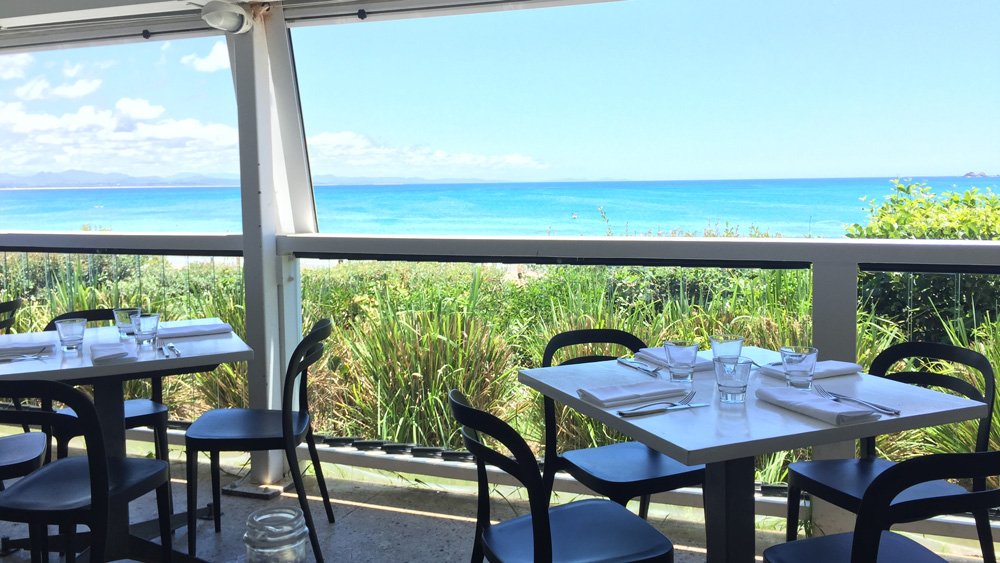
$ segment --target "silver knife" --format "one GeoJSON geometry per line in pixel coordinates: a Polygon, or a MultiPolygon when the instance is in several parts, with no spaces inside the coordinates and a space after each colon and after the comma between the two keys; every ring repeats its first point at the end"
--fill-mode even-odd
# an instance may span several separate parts
{"type": "Polygon", "coordinates": [[[617,414],[621,417],[625,418],[655,414],[677,410],[682,410],[709,406],[709,403],[689,403],[691,404],[678,405],[666,407],[659,407],[636,411],[618,411],[617,414]]]}
{"type": "Polygon", "coordinates": [[[897,416],[901,414],[901,410],[897,409],[862,399],[828,391],[832,395],[842,400],[850,401],[863,406],[866,406],[874,410],[883,412],[884,414],[895,415],[897,416]]]}
{"type": "Polygon", "coordinates": [[[646,374],[652,377],[658,377],[657,369],[637,360],[623,357],[620,357],[616,360],[621,364],[630,367],[646,374]]]}

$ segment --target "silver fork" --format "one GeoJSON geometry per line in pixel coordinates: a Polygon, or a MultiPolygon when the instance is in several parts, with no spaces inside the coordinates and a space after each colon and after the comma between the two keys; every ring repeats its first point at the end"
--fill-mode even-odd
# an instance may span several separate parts
{"type": "Polygon", "coordinates": [[[28,360],[39,359],[45,354],[46,347],[41,347],[37,352],[33,352],[17,354],[4,355],[0,355],[0,361],[9,361],[28,360]]]}
{"type": "Polygon", "coordinates": [[[669,407],[682,406],[691,403],[696,393],[695,391],[692,391],[676,401],[660,401],[649,403],[626,409],[622,409],[618,412],[632,412],[642,410],[657,405],[665,405],[669,407]]]}
{"type": "Polygon", "coordinates": [[[844,395],[832,393],[821,386],[821,385],[813,383],[813,387],[820,396],[833,401],[838,402],[846,401],[861,405],[883,414],[892,415],[896,416],[900,414],[899,410],[844,395]]]}

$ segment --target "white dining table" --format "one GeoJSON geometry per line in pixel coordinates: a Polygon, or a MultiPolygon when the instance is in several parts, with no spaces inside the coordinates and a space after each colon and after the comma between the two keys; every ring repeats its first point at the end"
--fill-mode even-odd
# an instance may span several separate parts
{"type": "MultiPolygon", "coordinates": [[[[686,464],[707,464],[704,488],[708,561],[737,563],[754,561],[754,457],[766,453],[829,444],[889,433],[983,417],[986,412],[986,404],[865,374],[845,375],[818,380],[827,389],[885,404],[900,409],[900,416],[883,415],[875,420],[853,424],[833,425],[757,399],[754,392],[761,387],[784,386],[784,380],[762,375],[754,369],[745,404],[720,404],[713,371],[696,372],[691,387],[696,392],[695,401],[709,403],[706,407],[671,411],[647,416],[623,418],[616,414],[618,408],[601,408],[579,398],[577,389],[614,384],[648,381],[648,375],[614,361],[607,361],[520,370],[520,382],[605,424],[631,438],[686,464]]],[[[777,352],[746,346],[743,353],[761,364],[779,359],[777,352]]]]}
{"type": "MultiPolygon", "coordinates": [[[[122,343],[127,346],[135,346],[134,340],[121,341],[116,326],[86,328],[81,349],[75,352],[62,352],[56,331],[0,335],[0,348],[11,345],[52,346],[51,352],[37,359],[0,362],[0,380],[49,380],[92,385],[94,402],[100,421],[108,457],[125,457],[124,383],[129,380],[204,372],[215,369],[219,364],[253,360],[253,351],[235,332],[198,336],[170,338],[182,355],[166,357],[159,346],[137,350],[135,360],[93,364],[90,348],[96,344],[122,343]]],[[[159,556],[158,546],[129,533],[128,503],[123,506],[110,506],[108,555],[145,559],[147,554],[154,560],[159,556]],[[119,541],[126,536],[132,541],[119,541]]],[[[216,318],[162,322],[163,327],[193,326],[223,322],[216,318]]],[[[175,561],[192,560],[184,553],[175,551],[175,561]]]]}

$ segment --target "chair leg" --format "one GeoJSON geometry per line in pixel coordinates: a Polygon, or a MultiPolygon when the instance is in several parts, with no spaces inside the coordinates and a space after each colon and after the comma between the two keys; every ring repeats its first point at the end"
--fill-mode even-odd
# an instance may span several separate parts
{"type": "Polygon", "coordinates": [[[75,536],[76,524],[69,524],[64,530],[63,526],[60,526],[60,531],[64,533],[65,543],[65,559],[66,563],[75,563],[76,559],[75,536]]]}
{"type": "Polygon", "coordinates": [[[285,451],[288,464],[294,483],[302,512],[309,531],[310,540],[317,563],[323,563],[324,560],[318,538],[318,534],[314,524],[304,486],[304,483],[295,450],[295,445],[286,445],[285,451]]]}
{"type": "Polygon", "coordinates": [[[650,505],[650,494],[645,494],[640,497],[640,505],[638,514],[642,519],[646,520],[648,516],[648,513],[650,505]]]}
{"type": "Polygon", "coordinates": [[[155,443],[154,442],[156,458],[168,462],[168,478],[167,482],[168,492],[168,513],[173,514],[173,504],[172,495],[169,491],[171,481],[169,474],[169,448],[166,421],[165,419],[153,427],[155,443]]]}
{"type": "Polygon", "coordinates": [[[164,561],[170,561],[172,556],[172,529],[171,524],[172,508],[170,483],[169,480],[156,489],[157,506],[162,555],[164,561]]]}
{"type": "Polygon", "coordinates": [[[307,443],[321,494],[324,502],[324,506],[330,523],[335,523],[335,519],[325,479],[323,475],[320,461],[316,447],[313,434],[310,428],[307,434],[307,443]]]}
{"type": "Polygon", "coordinates": [[[188,554],[194,558],[196,554],[196,546],[197,524],[196,516],[197,510],[197,451],[189,447],[186,450],[186,470],[187,512],[188,554]]]}
{"type": "Polygon", "coordinates": [[[215,533],[221,533],[221,486],[220,481],[221,477],[220,462],[220,451],[210,451],[212,488],[213,510],[213,514],[215,533]]]}
{"type": "Polygon", "coordinates": [[[978,536],[982,551],[984,563],[996,563],[996,556],[994,550],[992,532],[988,512],[984,510],[973,512],[976,523],[978,536]]]}
{"type": "Polygon", "coordinates": [[[32,563],[41,563],[43,554],[44,537],[47,533],[44,525],[38,524],[29,524],[29,535],[31,547],[30,550],[32,563]]]}
{"type": "Polygon", "coordinates": [[[799,520],[799,516],[801,493],[801,489],[789,485],[787,492],[787,507],[786,530],[786,541],[790,542],[797,540],[797,532],[799,520]]]}

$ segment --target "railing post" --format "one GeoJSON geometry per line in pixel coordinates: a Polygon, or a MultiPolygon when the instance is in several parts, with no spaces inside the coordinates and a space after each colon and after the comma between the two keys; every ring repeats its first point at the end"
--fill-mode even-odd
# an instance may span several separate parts
{"type": "MultiPolygon", "coordinates": [[[[857,349],[858,265],[856,261],[832,259],[813,262],[813,304],[812,313],[813,343],[820,350],[820,359],[856,360],[857,349]]],[[[814,534],[822,535],[853,530],[854,515],[823,501],[814,498],[811,503],[811,516],[814,534]]],[[[813,459],[830,459],[854,457],[856,444],[852,441],[814,446],[813,459]]]]}

